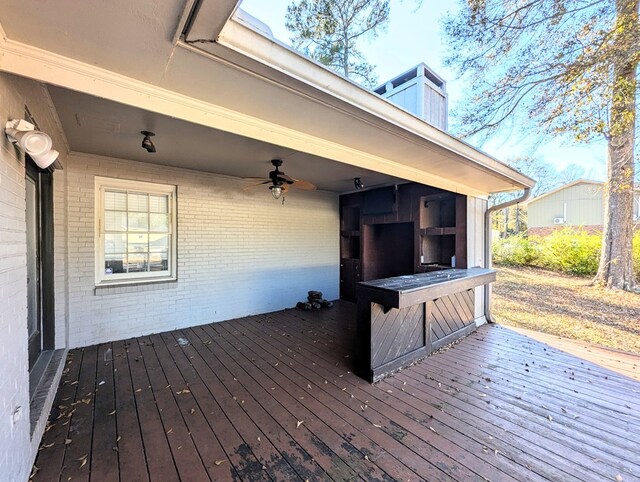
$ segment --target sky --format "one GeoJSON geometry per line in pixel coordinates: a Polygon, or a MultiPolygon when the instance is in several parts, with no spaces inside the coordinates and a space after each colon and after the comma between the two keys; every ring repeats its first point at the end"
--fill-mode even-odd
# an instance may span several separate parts
{"type": "MultiPolygon", "coordinates": [[[[443,59],[447,52],[440,23],[443,16],[449,11],[455,9],[455,0],[422,0],[420,7],[416,0],[391,0],[390,21],[387,30],[372,40],[366,40],[359,45],[368,62],[375,65],[380,84],[408,70],[421,62],[425,63],[447,82],[446,88],[449,98],[449,117],[455,117],[456,104],[461,102],[464,89],[468,87],[463,80],[456,79],[456,74],[444,66],[443,59]]],[[[535,138],[522,139],[517,129],[505,130],[477,147],[502,161],[519,156],[533,156],[552,164],[560,172],[572,163],[584,168],[583,178],[603,181],[606,176],[606,144],[602,142],[589,144],[572,145],[558,140],[552,141],[534,148],[535,138]]],[[[285,26],[286,9],[292,0],[243,0],[241,8],[268,25],[278,41],[290,44],[290,35],[285,26]]]]}

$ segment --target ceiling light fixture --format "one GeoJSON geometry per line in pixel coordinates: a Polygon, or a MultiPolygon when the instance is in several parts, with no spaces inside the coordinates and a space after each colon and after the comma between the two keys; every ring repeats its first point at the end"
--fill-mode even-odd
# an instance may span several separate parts
{"type": "Polygon", "coordinates": [[[59,152],[52,148],[52,140],[46,133],[36,130],[34,125],[22,119],[15,119],[7,122],[5,126],[5,133],[8,137],[10,141],[18,145],[20,149],[30,156],[33,160],[41,169],[45,169],[55,162],[59,155],[59,152]]]}
{"type": "Polygon", "coordinates": [[[156,135],[152,132],[150,131],[141,131],[141,132],[144,136],[141,146],[143,148],[146,150],[150,153],[155,153],[156,149],[152,141],[151,142],[151,137],[156,135]]]}
{"type": "Polygon", "coordinates": [[[283,192],[283,190],[281,186],[279,185],[274,185],[269,188],[274,199],[276,199],[276,200],[280,198],[283,192]]]}
{"type": "Polygon", "coordinates": [[[364,188],[365,186],[363,182],[361,181],[360,177],[354,177],[353,181],[356,190],[360,190],[364,188]]]}

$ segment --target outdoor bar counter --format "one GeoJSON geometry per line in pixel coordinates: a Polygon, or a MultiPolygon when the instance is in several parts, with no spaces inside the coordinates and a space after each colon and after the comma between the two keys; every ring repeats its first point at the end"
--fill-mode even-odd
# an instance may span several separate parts
{"type": "Polygon", "coordinates": [[[428,355],[433,351],[475,330],[475,288],[496,281],[495,270],[480,268],[465,269],[450,269],[361,282],[357,286],[357,330],[356,351],[359,376],[373,382],[428,355]]]}

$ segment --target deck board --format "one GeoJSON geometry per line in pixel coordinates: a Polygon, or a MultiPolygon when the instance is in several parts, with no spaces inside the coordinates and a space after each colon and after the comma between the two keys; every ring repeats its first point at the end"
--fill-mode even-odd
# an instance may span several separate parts
{"type": "Polygon", "coordinates": [[[341,301],[331,309],[308,312],[288,310],[100,345],[71,351],[36,463],[39,470],[32,480],[149,481],[324,480],[331,481],[454,480],[531,481],[558,480],[640,480],[640,382],[502,327],[486,325],[460,342],[372,386],[353,374],[352,350],[355,334],[355,306],[341,301]]]}

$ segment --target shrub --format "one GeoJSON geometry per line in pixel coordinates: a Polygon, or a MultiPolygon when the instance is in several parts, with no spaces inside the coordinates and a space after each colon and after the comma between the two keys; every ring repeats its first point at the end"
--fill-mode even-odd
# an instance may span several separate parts
{"type": "Polygon", "coordinates": [[[546,237],[537,239],[540,249],[540,256],[537,262],[539,266],[548,269],[583,276],[596,274],[598,268],[601,246],[601,236],[589,234],[583,230],[563,229],[554,232],[546,237]]]}
{"type": "MultiPolygon", "coordinates": [[[[494,262],[499,265],[522,266],[532,266],[584,276],[591,276],[596,274],[600,256],[602,236],[598,234],[589,234],[581,229],[565,228],[555,231],[547,236],[527,236],[522,234],[500,239],[494,241],[492,248],[494,262]]],[[[640,231],[634,235],[633,254],[634,271],[640,279],[640,231]]]]}
{"type": "Polygon", "coordinates": [[[495,240],[492,247],[493,255],[493,261],[497,264],[514,266],[523,265],[532,265],[538,256],[536,249],[527,237],[521,233],[510,237],[502,238],[495,240]]]}

